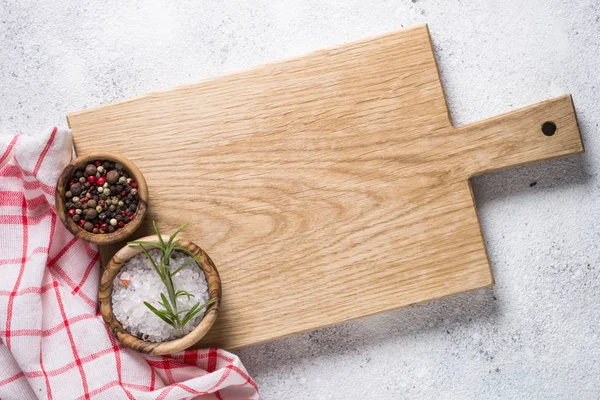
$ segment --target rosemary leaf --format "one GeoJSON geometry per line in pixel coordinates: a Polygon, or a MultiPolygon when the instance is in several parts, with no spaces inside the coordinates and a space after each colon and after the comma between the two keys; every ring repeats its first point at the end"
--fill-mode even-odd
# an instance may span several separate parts
{"type": "Polygon", "coordinates": [[[162,301],[160,304],[170,313],[173,314],[173,310],[170,305],[169,302],[163,293],[160,294],[162,301]]]}
{"type": "Polygon", "coordinates": [[[174,239],[180,231],[184,229],[189,223],[186,223],[181,226],[170,236],[168,245],[169,247],[172,243],[173,244],[174,239]]]}
{"type": "Polygon", "coordinates": [[[153,219],[153,226],[155,231],[157,235],[162,248],[164,249],[165,247],[165,245],[161,235],[155,221],[153,219]]]}
{"type": "Polygon", "coordinates": [[[142,245],[151,246],[157,248],[161,248],[161,246],[157,244],[152,242],[142,241],[130,241],[132,242],[127,242],[127,245],[142,245]]]}
{"type": "Polygon", "coordinates": [[[206,308],[213,304],[216,300],[211,300],[201,306],[200,307],[198,302],[187,314],[186,314],[181,322],[182,326],[183,327],[201,311],[206,308]]]}
{"type": "Polygon", "coordinates": [[[188,265],[189,265],[194,262],[198,262],[197,261],[195,258],[187,261],[173,272],[172,271],[171,276],[173,276],[178,272],[188,265]]]}
{"type": "Polygon", "coordinates": [[[150,304],[148,302],[144,301],[144,304],[154,313],[160,318],[164,321],[170,325],[172,325],[175,323],[170,319],[171,318],[164,313],[154,307],[150,304]]]}
{"type": "Polygon", "coordinates": [[[184,290],[180,290],[176,292],[175,295],[176,298],[181,296],[185,296],[189,299],[188,300],[192,297],[196,297],[194,295],[184,290]]]}
{"type": "Polygon", "coordinates": [[[191,309],[189,309],[187,314],[183,317],[182,321],[182,325],[184,326],[194,317],[196,310],[198,310],[200,306],[200,303],[196,303],[191,309]]]}
{"type": "Polygon", "coordinates": [[[175,250],[183,252],[196,259],[197,262],[201,262],[196,258],[199,257],[186,248],[182,247],[174,247],[174,251],[175,250]]]}
{"type": "Polygon", "coordinates": [[[162,275],[158,267],[152,258],[149,254],[145,247],[141,244],[139,244],[145,254],[150,261],[155,270],[159,275],[161,278],[162,280],[162,275]]]}

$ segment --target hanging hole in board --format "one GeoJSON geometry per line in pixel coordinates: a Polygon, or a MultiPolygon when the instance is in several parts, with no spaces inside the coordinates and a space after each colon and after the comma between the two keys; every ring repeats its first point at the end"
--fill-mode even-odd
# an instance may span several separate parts
{"type": "Polygon", "coordinates": [[[557,127],[555,123],[550,121],[547,121],[542,124],[541,128],[542,132],[545,136],[551,136],[555,134],[557,129],[557,127]]]}

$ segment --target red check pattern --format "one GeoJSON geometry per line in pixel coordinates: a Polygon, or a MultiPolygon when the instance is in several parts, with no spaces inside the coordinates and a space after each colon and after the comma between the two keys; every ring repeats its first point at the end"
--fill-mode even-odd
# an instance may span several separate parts
{"type": "Polygon", "coordinates": [[[258,399],[258,389],[237,357],[220,349],[191,350],[165,357],[146,356],[125,348],[110,334],[97,311],[96,303],[100,271],[98,251],[96,247],[73,237],[63,226],[56,215],[54,205],[54,186],[62,169],[72,157],[72,138],[69,130],[54,128],[46,134],[34,137],[23,135],[0,138],[0,399],[101,399],[177,399],[186,398],[219,399],[258,399]]]}

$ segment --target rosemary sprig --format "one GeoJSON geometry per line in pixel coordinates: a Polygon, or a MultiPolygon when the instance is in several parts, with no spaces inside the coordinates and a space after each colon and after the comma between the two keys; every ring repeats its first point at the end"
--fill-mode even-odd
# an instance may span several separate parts
{"type": "Polygon", "coordinates": [[[177,299],[183,295],[189,299],[195,296],[184,290],[176,290],[173,283],[172,277],[186,266],[194,262],[199,262],[193,253],[179,245],[175,238],[179,232],[187,226],[187,223],[178,228],[169,238],[167,242],[164,241],[155,222],[153,220],[153,226],[159,239],[159,244],[143,241],[136,241],[128,242],[128,245],[139,245],[146,256],[150,261],[154,269],[161,279],[165,286],[167,294],[161,293],[161,300],[158,302],[162,309],[158,309],[147,302],[143,302],[150,310],[165,322],[172,326],[180,332],[183,332],[184,326],[196,316],[201,311],[214,303],[214,299],[202,305],[198,302],[188,310],[178,310],[177,305],[177,299]],[[184,252],[193,258],[187,261],[181,266],[171,273],[169,265],[173,251],[180,251],[184,252]],[[145,246],[161,249],[161,255],[158,264],[153,260],[145,246]]]}

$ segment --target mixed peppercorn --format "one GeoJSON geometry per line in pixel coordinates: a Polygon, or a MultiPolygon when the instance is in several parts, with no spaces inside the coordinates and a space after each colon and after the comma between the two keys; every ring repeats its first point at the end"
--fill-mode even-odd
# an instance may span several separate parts
{"type": "Polygon", "coordinates": [[[89,164],[83,169],[77,169],[74,173],[71,181],[67,184],[65,196],[68,216],[76,223],[87,231],[96,234],[112,233],[121,228],[134,219],[139,199],[137,184],[123,168],[122,164],[109,161],[96,161],[89,164]]]}

